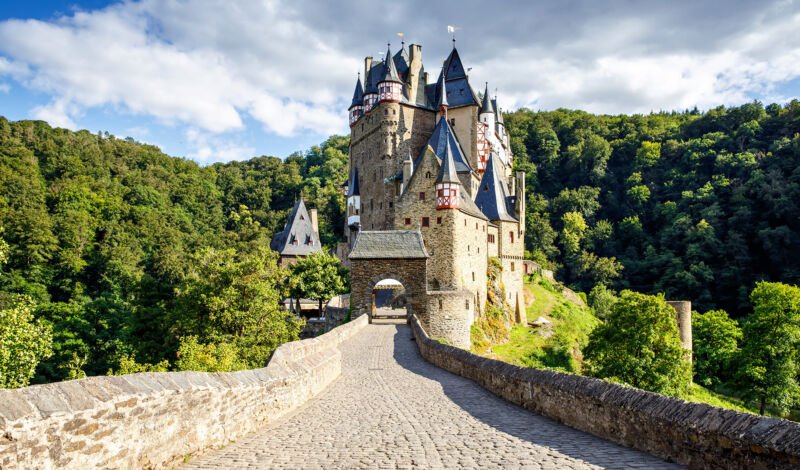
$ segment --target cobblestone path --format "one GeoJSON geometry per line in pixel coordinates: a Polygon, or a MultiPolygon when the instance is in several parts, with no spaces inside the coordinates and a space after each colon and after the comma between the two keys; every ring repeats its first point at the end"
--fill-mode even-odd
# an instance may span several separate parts
{"type": "Polygon", "coordinates": [[[372,324],[343,345],[343,375],[319,395],[297,410],[265,428],[210,454],[192,459],[183,469],[238,468],[316,469],[590,469],[604,468],[625,469],[672,469],[683,468],[647,454],[626,448],[559,424],[504,401],[472,382],[431,365],[420,356],[409,327],[404,324],[372,324]]]}

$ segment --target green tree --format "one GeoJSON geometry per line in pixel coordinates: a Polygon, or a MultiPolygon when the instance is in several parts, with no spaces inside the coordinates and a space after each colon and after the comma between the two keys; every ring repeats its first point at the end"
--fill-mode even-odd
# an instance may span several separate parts
{"type": "Polygon", "coordinates": [[[293,298],[304,298],[317,300],[319,304],[319,310],[321,314],[323,302],[328,300],[337,295],[348,292],[346,271],[340,265],[337,257],[320,252],[315,252],[292,265],[291,294],[293,298]]]}
{"type": "Polygon", "coordinates": [[[591,374],[597,377],[620,382],[649,391],[678,396],[685,394],[691,381],[691,368],[688,358],[688,352],[681,348],[674,310],[666,305],[663,295],[647,295],[625,290],[620,295],[603,324],[594,329],[583,352],[591,374]]]}
{"type": "Polygon", "coordinates": [[[286,272],[277,266],[277,254],[262,247],[253,253],[243,253],[230,249],[223,250],[203,249],[192,258],[192,272],[177,292],[181,308],[174,314],[175,332],[176,337],[196,336],[199,344],[214,344],[218,349],[221,344],[228,343],[235,347],[238,355],[237,363],[250,368],[263,367],[274,349],[280,344],[297,339],[302,323],[294,319],[292,312],[282,309],[278,303],[284,296],[284,291],[280,286],[286,277],[286,272]]]}
{"type": "Polygon", "coordinates": [[[21,296],[16,296],[12,301],[10,305],[4,308],[0,308],[0,388],[14,388],[27,386],[34,373],[38,363],[52,354],[51,344],[52,340],[51,326],[33,318],[32,309],[34,305],[31,300],[21,296]]]}
{"type": "Polygon", "coordinates": [[[787,411],[796,401],[800,390],[797,377],[800,370],[798,351],[800,344],[800,288],[782,283],[759,282],[750,295],[753,311],[743,326],[743,342],[739,359],[738,379],[746,398],[758,400],[760,413],[764,414],[765,406],[770,405],[782,412],[787,411]]]}
{"type": "Polygon", "coordinates": [[[732,361],[738,352],[738,343],[742,337],[742,331],[736,321],[731,319],[725,311],[716,310],[692,315],[693,364],[695,379],[698,383],[707,387],[714,387],[731,378],[732,361]]]}
{"type": "Polygon", "coordinates": [[[602,283],[598,283],[590,290],[588,297],[588,304],[592,309],[595,316],[601,319],[607,318],[617,300],[617,297],[615,292],[602,283]]]}

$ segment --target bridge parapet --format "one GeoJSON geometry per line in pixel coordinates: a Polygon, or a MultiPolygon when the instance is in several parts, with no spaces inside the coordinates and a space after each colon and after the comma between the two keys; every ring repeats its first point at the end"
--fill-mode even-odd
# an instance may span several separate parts
{"type": "Polygon", "coordinates": [[[411,316],[411,325],[422,356],[431,363],[448,371],[472,380],[488,390],[512,403],[575,428],[628,447],[635,448],[695,469],[787,469],[800,467],[800,424],[787,420],[759,416],[696,403],[586,377],[546,370],[522,367],[475,355],[465,350],[443,344],[430,338],[416,317],[411,316]]]}
{"type": "Polygon", "coordinates": [[[276,349],[268,365],[260,369],[223,373],[186,372],[144,373],[121,376],[95,377],[10,390],[0,390],[0,469],[24,468],[54,469],[71,468],[168,468],[188,455],[219,447],[263,426],[294,409],[322,390],[341,374],[341,354],[337,346],[366,326],[369,320],[364,316],[318,337],[284,344],[276,349]]]}

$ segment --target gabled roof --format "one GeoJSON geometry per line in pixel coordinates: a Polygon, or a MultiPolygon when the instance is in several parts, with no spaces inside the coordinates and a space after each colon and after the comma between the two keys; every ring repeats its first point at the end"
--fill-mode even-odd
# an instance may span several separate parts
{"type": "Polygon", "coordinates": [[[355,89],[352,101],[350,107],[351,108],[355,106],[359,106],[363,105],[363,89],[359,75],[355,89]]]}
{"type": "Polygon", "coordinates": [[[387,48],[387,52],[384,61],[384,71],[383,76],[380,82],[390,81],[394,82],[403,83],[400,79],[395,65],[395,62],[392,56],[389,48],[387,48]]]}
{"type": "Polygon", "coordinates": [[[455,164],[452,151],[449,142],[446,142],[446,149],[442,159],[442,163],[435,183],[460,183],[455,168],[455,164]]]}
{"type": "Polygon", "coordinates": [[[351,179],[349,186],[349,190],[348,197],[352,196],[356,196],[360,195],[358,172],[357,167],[355,167],[351,179]]]}
{"type": "Polygon", "coordinates": [[[489,95],[488,82],[486,82],[486,86],[483,98],[482,106],[479,114],[489,113],[490,114],[495,114],[495,110],[491,99],[489,95]]]}
{"type": "Polygon", "coordinates": [[[352,250],[349,256],[350,259],[424,259],[429,257],[425,248],[422,236],[419,230],[412,231],[391,230],[387,231],[362,231],[358,233],[352,250]]]}
{"type": "Polygon", "coordinates": [[[314,252],[322,251],[321,243],[315,232],[304,203],[301,199],[300,201],[296,202],[289,216],[288,221],[283,230],[275,235],[270,244],[270,249],[277,252],[281,255],[288,255],[303,256],[308,255],[314,252]]]}
{"type": "Polygon", "coordinates": [[[455,169],[458,173],[465,172],[472,172],[473,170],[448,122],[442,116],[427,142],[423,147],[415,163],[415,167],[418,166],[419,162],[422,157],[427,146],[431,146],[437,156],[442,160],[445,156],[446,149],[449,142],[455,164],[455,169]]]}
{"type": "Polygon", "coordinates": [[[494,154],[491,154],[478,189],[474,202],[481,212],[487,216],[489,220],[499,220],[515,222],[517,221],[510,213],[508,206],[509,198],[505,184],[502,180],[500,172],[502,167],[494,154]]]}
{"type": "Polygon", "coordinates": [[[452,80],[460,78],[466,78],[466,73],[455,45],[445,62],[444,72],[447,80],[452,80]]]}

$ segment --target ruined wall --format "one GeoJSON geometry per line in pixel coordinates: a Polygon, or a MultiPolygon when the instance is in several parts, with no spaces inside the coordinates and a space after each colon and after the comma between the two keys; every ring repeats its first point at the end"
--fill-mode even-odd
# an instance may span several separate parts
{"type": "Polygon", "coordinates": [[[693,345],[691,311],[691,301],[666,301],[667,305],[671,306],[676,312],[676,319],[679,332],[679,337],[683,348],[691,352],[693,349],[693,345]]]}
{"type": "Polygon", "coordinates": [[[317,338],[287,343],[277,348],[266,368],[226,373],[177,372],[136,374],[121,376],[99,377],[0,391],[0,469],[117,468],[121,469],[168,468],[183,460],[184,456],[220,447],[263,426],[294,409],[319,392],[341,374],[341,355],[337,345],[359,332],[367,323],[366,317],[337,328],[317,338]]]}
{"type": "Polygon", "coordinates": [[[422,356],[434,365],[474,381],[493,393],[517,405],[575,428],[628,447],[635,448],[695,469],[787,469],[800,467],[800,423],[754,415],[686,401],[586,377],[540,369],[519,367],[500,361],[478,356],[464,350],[442,344],[429,338],[417,319],[412,317],[411,323],[422,356]]]}

